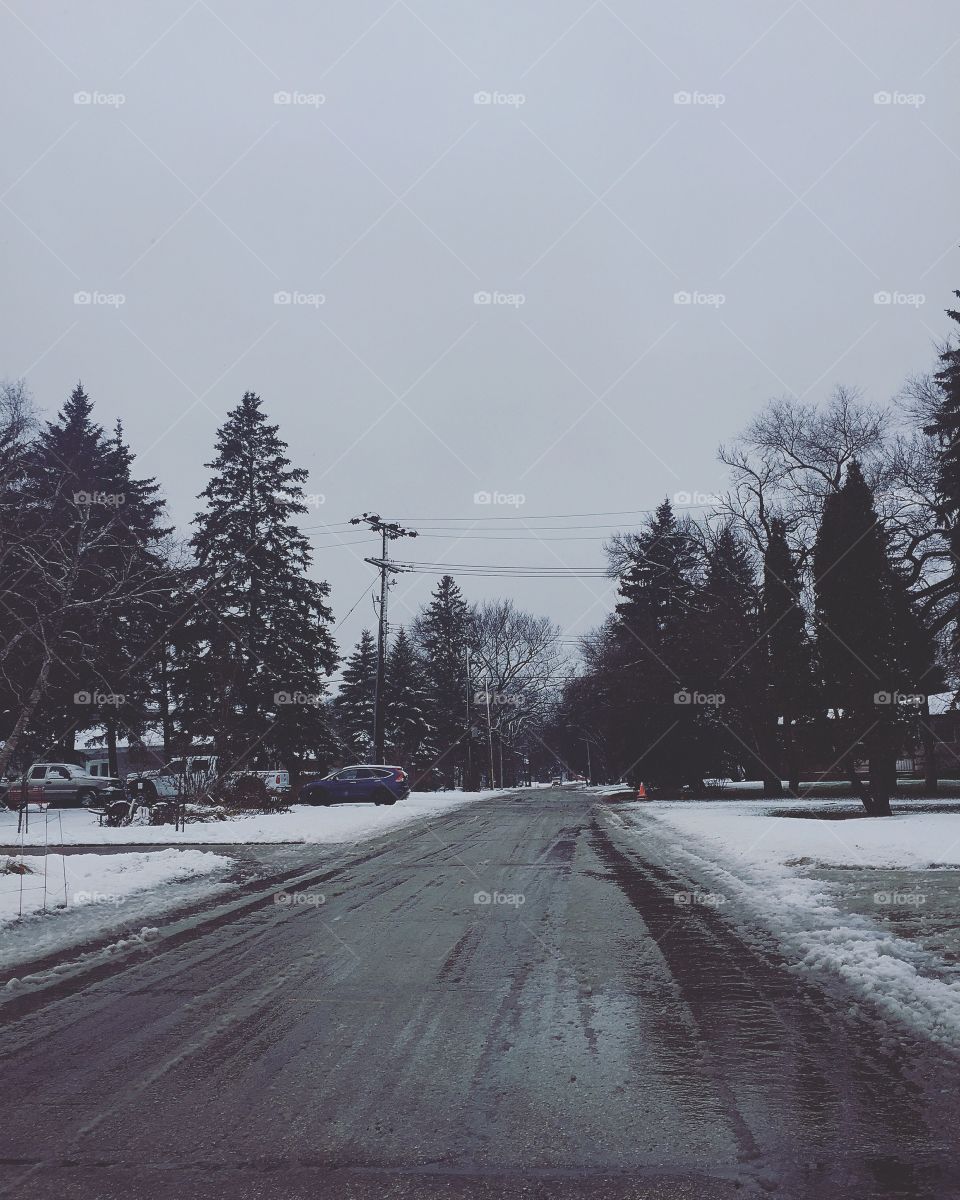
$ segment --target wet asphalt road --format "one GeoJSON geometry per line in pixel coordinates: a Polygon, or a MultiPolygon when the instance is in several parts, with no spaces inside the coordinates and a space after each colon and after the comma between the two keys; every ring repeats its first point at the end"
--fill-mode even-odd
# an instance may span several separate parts
{"type": "Polygon", "coordinates": [[[633,832],[595,795],[536,793],[486,802],[333,854],[291,849],[285,904],[266,883],[249,887],[233,906],[169,927],[149,946],[3,1005],[0,1194],[28,1198],[479,1197],[944,1197],[960,1195],[957,1147],[960,1070],[944,1052],[921,1046],[889,1048],[853,998],[792,973],[752,936],[744,937],[735,911],[674,900],[705,886],[679,873],[670,850],[641,816],[633,832]]]}

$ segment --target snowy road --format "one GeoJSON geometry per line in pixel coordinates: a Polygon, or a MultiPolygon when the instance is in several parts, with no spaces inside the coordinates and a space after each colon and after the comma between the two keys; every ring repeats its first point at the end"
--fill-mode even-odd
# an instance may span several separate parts
{"type": "Polygon", "coordinates": [[[9,1101],[0,1128],[0,1193],[26,1198],[472,1197],[946,1197],[960,1193],[958,1067],[945,1051],[883,1033],[852,995],[788,971],[733,906],[711,903],[708,882],[685,876],[656,830],[640,840],[596,794],[536,792],[485,802],[341,851],[293,849],[280,903],[266,884],[198,923],[169,928],[143,948],[6,1001],[2,1067],[9,1101]]]}

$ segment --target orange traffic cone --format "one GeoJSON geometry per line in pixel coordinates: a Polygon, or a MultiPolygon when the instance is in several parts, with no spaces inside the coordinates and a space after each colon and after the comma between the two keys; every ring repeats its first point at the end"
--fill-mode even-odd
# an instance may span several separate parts
{"type": "Polygon", "coordinates": [[[636,799],[646,799],[646,793],[644,784],[641,782],[638,786],[636,799]]]}

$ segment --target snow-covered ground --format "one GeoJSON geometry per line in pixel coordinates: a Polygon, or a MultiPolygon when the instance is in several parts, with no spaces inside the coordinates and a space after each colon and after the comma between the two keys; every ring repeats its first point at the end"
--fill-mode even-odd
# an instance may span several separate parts
{"type": "Polygon", "coordinates": [[[330,807],[296,805],[287,813],[244,816],[218,821],[189,823],[185,831],[177,833],[173,826],[149,826],[135,825],[118,828],[100,827],[95,816],[81,809],[50,810],[47,814],[32,814],[29,831],[22,838],[0,832],[0,844],[34,846],[46,844],[76,846],[165,844],[204,845],[285,843],[342,843],[374,836],[414,820],[440,816],[463,805],[500,795],[503,791],[447,792],[413,793],[404,800],[390,806],[376,806],[372,804],[342,804],[330,807]]]}
{"type": "Polygon", "coordinates": [[[159,851],[115,854],[27,855],[9,861],[26,869],[25,873],[0,871],[0,927],[18,919],[61,909],[88,906],[120,907],[137,893],[172,883],[220,872],[233,865],[231,858],[194,849],[169,849],[159,851]]]}
{"type": "MultiPolygon", "coordinates": [[[[915,812],[882,819],[834,820],[776,816],[775,812],[810,807],[811,801],[706,803],[666,802],[628,804],[617,808],[642,838],[653,834],[662,838],[699,878],[708,879],[715,897],[745,907],[778,941],[787,959],[798,969],[832,974],[844,980],[882,1012],[911,1030],[960,1050],[960,972],[912,941],[898,936],[883,920],[897,905],[914,911],[925,903],[924,891],[911,883],[909,873],[960,864],[960,814],[915,812]],[[877,872],[876,920],[844,909],[837,886],[815,876],[818,868],[840,866],[877,872]],[[889,877],[877,869],[895,867],[906,873],[891,892],[889,877]]],[[[847,801],[816,801],[823,809],[851,807],[847,801]]]]}

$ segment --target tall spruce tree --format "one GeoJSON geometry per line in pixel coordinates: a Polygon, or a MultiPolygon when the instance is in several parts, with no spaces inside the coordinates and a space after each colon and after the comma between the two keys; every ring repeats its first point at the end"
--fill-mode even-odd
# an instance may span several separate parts
{"type": "MultiPolygon", "coordinates": [[[[947,345],[940,355],[940,367],[934,377],[940,396],[933,422],[924,431],[935,438],[938,444],[937,477],[938,506],[947,531],[952,585],[949,618],[953,651],[960,651],[960,340],[954,345],[947,345]]],[[[960,327],[960,311],[948,309],[946,314],[960,327]]],[[[953,294],[960,300],[960,290],[953,294]]]]}
{"type": "Polygon", "coordinates": [[[118,731],[135,737],[150,718],[146,708],[148,670],[144,658],[151,620],[166,608],[171,584],[161,545],[168,531],[160,524],[164,507],[154,481],[134,478],[133,459],[119,429],[111,441],[92,417],[92,401],[79,383],[57,416],[42,429],[27,453],[22,482],[21,540],[16,552],[21,621],[32,626],[31,662],[21,664],[25,681],[18,699],[18,716],[3,751],[4,764],[20,742],[33,752],[51,753],[55,744],[70,754],[77,732],[104,726],[114,768],[118,731]]]}
{"type": "Polygon", "coordinates": [[[694,751],[698,738],[692,716],[674,701],[687,685],[693,595],[699,556],[688,529],[678,521],[668,500],[663,501],[645,528],[631,540],[626,564],[622,567],[611,651],[607,663],[607,700],[615,719],[611,740],[619,770],[633,780],[659,784],[680,782],[698,786],[701,779],[702,757],[694,751]]]}
{"type": "Polygon", "coordinates": [[[768,793],[777,789],[779,777],[770,760],[763,692],[763,657],[759,634],[759,598],[755,565],[748,549],[731,525],[725,525],[707,539],[703,576],[695,590],[690,676],[700,695],[711,698],[704,703],[691,706],[702,740],[702,753],[711,774],[729,776],[742,767],[750,777],[761,777],[768,793]]]}
{"type": "Polygon", "coordinates": [[[933,646],[914,610],[909,593],[890,556],[887,536],[873,507],[873,496],[855,460],[848,468],[843,487],[827,497],[814,550],[818,660],[828,705],[833,708],[839,733],[839,752],[870,816],[890,815],[890,796],[895,785],[895,759],[907,727],[917,718],[917,707],[897,702],[901,696],[919,695],[932,678],[933,646]],[[858,753],[868,756],[870,767],[869,788],[860,788],[853,766],[858,753]]]}
{"type": "Polygon", "coordinates": [[[356,646],[344,665],[340,689],[334,701],[334,709],[338,722],[341,740],[356,762],[369,762],[373,753],[374,716],[377,666],[377,647],[371,631],[364,629],[356,646]]]}
{"type": "Polygon", "coordinates": [[[430,766],[433,757],[432,730],[427,714],[428,703],[424,667],[405,629],[401,626],[397,632],[389,652],[386,669],[386,737],[394,762],[406,767],[415,776],[430,766]]]}
{"type": "Polygon", "coordinates": [[[786,774],[790,791],[797,794],[799,787],[799,759],[797,741],[797,723],[802,715],[809,710],[812,700],[812,663],[805,611],[802,602],[799,567],[789,547],[785,521],[775,517],[771,522],[764,558],[762,614],[766,675],[766,698],[772,723],[770,740],[771,756],[779,755],[783,766],[777,771],[778,777],[786,774]]]}
{"type": "Polygon", "coordinates": [[[206,505],[196,518],[191,545],[196,561],[188,615],[178,627],[176,686],[181,705],[179,717],[183,729],[213,738],[223,769],[240,770],[262,761],[283,763],[295,777],[309,758],[326,765],[332,745],[326,704],[327,677],[337,663],[328,600],[329,584],[309,578],[312,556],[309,540],[300,530],[295,519],[307,511],[302,488],[308,472],[290,465],[286,444],[263,412],[260,396],[248,391],[218,431],[210,481],[200,496],[206,505]]]}
{"type": "Polygon", "coordinates": [[[436,769],[439,777],[449,784],[454,783],[456,771],[465,779],[471,758],[468,742],[472,732],[466,727],[465,712],[473,686],[468,678],[468,657],[472,636],[472,611],[452,576],[443,576],[438,582],[429,604],[419,614],[413,625],[413,639],[424,664],[427,699],[426,717],[432,729],[437,758],[436,769]]]}

